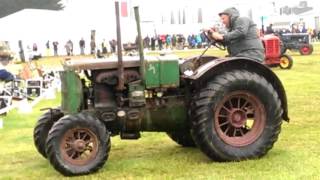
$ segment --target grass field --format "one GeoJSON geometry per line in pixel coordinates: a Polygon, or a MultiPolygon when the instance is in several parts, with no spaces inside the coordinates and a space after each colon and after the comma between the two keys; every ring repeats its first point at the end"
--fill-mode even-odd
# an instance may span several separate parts
{"type": "MultiPolygon", "coordinates": [[[[291,119],[290,123],[283,123],[282,130],[280,137],[271,151],[262,159],[227,163],[212,162],[196,148],[182,148],[169,139],[165,133],[143,133],[141,139],[136,141],[121,140],[117,137],[112,138],[112,146],[109,159],[103,168],[95,174],[74,178],[78,179],[202,179],[320,179],[320,108],[320,54],[315,53],[310,56],[303,56],[293,53],[294,65],[292,70],[282,70],[275,68],[274,70],[282,81],[286,89],[289,103],[289,115],[291,119]]],[[[34,124],[41,113],[39,109],[44,107],[57,106],[60,101],[60,97],[53,101],[45,100],[36,106],[32,114],[20,114],[15,110],[10,112],[4,119],[4,128],[0,130],[0,179],[58,179],[64,177],[51,167],[48,161],[38,154],[33,144],[32,136],[34,124]]],[[[177,54],[184,57],[200,51],[177,54]]],[[[315,52],[320,52],[320,48],[316,47],[315,52]]],[[[48,60],[41,62],[46,65],[48,60]]]]}

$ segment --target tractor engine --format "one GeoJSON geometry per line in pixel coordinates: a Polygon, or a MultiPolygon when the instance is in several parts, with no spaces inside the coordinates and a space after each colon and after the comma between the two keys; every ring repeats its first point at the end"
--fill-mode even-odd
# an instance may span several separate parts
{"type": "Polygon", "coordinates": [[[89,111],[93,111],[95,115],[109,127],[111,132],[115,135],[120,134],[122,139],[136,139],[140,137],[139,131],[171,131],[184,128],[187,120],[186,99],[186,89],[180,88],[179,65],[177,56],[167,56],[156,57],[146,59],[144,75],[145,79],[142,78],[138,67],[125,68],[124,73],[124,82],[126,90],[121,92],[117,91],[118,77],[118,71],[115,69],[103,69],[91,70],[90,75],[86,69],[87,78],[91,81],[89,88],[83,82],[84,95],[83,108],[89,111]]]}

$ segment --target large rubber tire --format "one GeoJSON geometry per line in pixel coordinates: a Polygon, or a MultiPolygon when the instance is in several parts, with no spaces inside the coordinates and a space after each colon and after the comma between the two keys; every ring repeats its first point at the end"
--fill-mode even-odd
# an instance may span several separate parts
{"type": "Polygon", "coordinates": [[[178,144],[184,147],[196,147],[196,145],[191,135],[190,131],[181,131],[176,132],[167,132],[168,136],[174,141],[178,144]]]}
{"type": "Polygon", "coordinates": [[[313,45],[311,44],[307,44],[309,45],[304,45],[299,49],[300,55],[309,55],[313,53],[313,45]]]}
{"type": "Polygon", "coordinates": [[[293,65],[293,61],[292,57],[286,54],[284,54],[280,56],[280,60],[279,67],[282,69],[291,69],[293,65]]]}
{"type": "Polygon", "coordinates": [[[282,119],[281,118],[282,112],[281,103],[277,93],[269,82],[263,77],[257,74],[242,70],[234,70],[220,75],[208,82],[206,86],[201,89],[194,97],[192,105],[192,135],[199,148],[210,158],[217,161],[237,161],[258,158],[266,154],[273,146],[276,141],[281,130],[282,119]],[[246,121],[253,118],[251,130],[247,128],[247,121],[244,127],[239,122],[244,117],[246,121]],[[238,109],[234,108],[230,113],[222,108],[227,107],[241,107],[238,109]],[[238,128],[232,124],[240,124],[240,128],[238,128]],[[235,129],[231,133],[229,128],[235,129]],[[232,103],[227,105],[229,99],[232,103]],[[243,113],[238,113],[242,110],[246,111],[243,113]],[[223,128],[227,129],[225,134],[223,128]],[[236,131],[241,129],[241,133],[236,131]]]}
{"type": "Polygon", "coordinates": [[[46,141],[48,134],[54,123],[64,116],[60,109],[51,109],[53,110],[49,110],[42,115],[38,120],[34,129],[33,134],[34,143],[36,148],[41,155],[45,158],[47,158],[46,149],[46,141]]]}
{"type": "Polygon", "coordinates": [[[57,122],[53,126],[49,133],[46,144],[46,152],[51,163],[54,168],[65,176],[70,176],[88,174],[99,170],[105,163],[108,158],[111,145],[109,132],[106,129],[104,124],[93,116],[86,113],[81,113],[74,115],[69,115],[62,118],[57,122]]]}

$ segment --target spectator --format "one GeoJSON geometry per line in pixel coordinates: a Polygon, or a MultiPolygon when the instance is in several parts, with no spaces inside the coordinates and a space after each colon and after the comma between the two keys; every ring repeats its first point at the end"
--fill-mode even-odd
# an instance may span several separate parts
{"type": "Polygon", "coordinates": [[[149,36],[148,36],[144,38],[143,43],[144,47],[148,49],[150,48],[150,40],[149,36]]]}
{"type": "Polygon", "coordinates": [[[163,42],[160,35],[159,35],[157,39],[159,48],[159,50],[162,50],[163,48],[163,42]]]}
{"type": "Polygon", "coordinates": [[[65,46],[66,50],[68,56],[73,55],[73,42],[70,40],[68,40],[65,46]]]}
{"type": "Polygon", "coordinates": [[[58,56],[58,44],[60,44],[56,41],[53,42],[54,56],[58,56]]]}
{"type": "Polygon", "coordinates": [[[273,34],[274,32],[273,28],[273,24],[269,24],[271,25],[267,26],[266,33],[264,34],[273,34]]]}
{"type": "Polygon", "coordinates": [[[177,40],[177,39],[176,35],[172,35],[172,47],[175,48],[176,48],[177,40]]]}
{"type": "Polygon", "coordinates": [[[81,55],[85,55],[85,51],[84,53],[85,49],[85,42],[83,38],[81,38],[81,40],[79,42],[80,49],[80,53],[81,55]]]}
{"type": "Polygon", "coordinates": [[[49,39],[46,43],[46,56],[50,56],[50,42],[49,39]]]}
{"type": "Polygon", "coordinates": [[[199,34],[195,36],[196,46],[197,48],[201,48],[202,46],[202,40],[200,34],[199,34]]]}
{"type": "Polygon", "coordinates": [[[151,50],[154,51],[155,49],[156,42],[156,38],[154,37],[152,37],[151,40],[151,50]]]}
{"type": "Polygon", "coordinates": [[[102,54],[107,54],[108,52],[107,47],[107,43],[105,39],[104,38],[101,45],[102,49],[102,54]]]}
{"type": "Polygon", "coordinates": [[[166,49],[170,48],[171,49],[172,48],[171,41],[171,37],[168,33],[168,35],[166,35],[166,49]]]}
{"type": "Polygon", "coordinates": [[[116,40],[112,39],[114,40],[109,41],[110,46],[111,50],[111,53],[115,53],[116,51],[116,44],[117,44],[116,40]]]}
{"type": "Polygon", "coordinates": [[[37,52],[38,50],[37,44],[35,43],[33,43],[33,48],[32,48],[34,52],[37,52]]]}

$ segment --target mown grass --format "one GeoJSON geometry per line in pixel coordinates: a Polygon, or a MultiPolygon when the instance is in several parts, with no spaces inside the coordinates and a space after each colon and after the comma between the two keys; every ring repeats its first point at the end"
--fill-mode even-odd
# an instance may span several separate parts
{"type": "MultiPolygon", "coordinates": [[[[202,179],[316,179],[320,179],[320,122],[320,75],[319,71],[320,67],[320,50],[317,46],[314,54],[310,56],[301,56],[293,52],[294,63],[293,70],[281,70],[275,67],[274,70],[283,82],[288,96],[290,123],[283,123],[281,135],[271,151],[262,159],[227,163],[212,162],[196,148],[182,148],[169,139],[164,133],[143,133],[141,139],[136,141],[121,140],[117,137],[112,138],[112,145],[109,160],[101,170],[95,174],[74,178],[78,179],[202,179]]],[[[32,114],[21,114],[15,110],[9,113],[4,119],[4,128],[0,130],[0,179],[58,179],[64,177],[51,167],[48,161],[38,154],[33,144],[32,136],[34,124],[41,113],[39,109],[45,107],[59,105],[60,97],[55,100],[45,100],[36,106],[32,114]]],[[[201,53],[199,51],[177,53],[182,57],[201,53]]],[[[216,53],[215,50],[208,53],[216,53]]]]}

